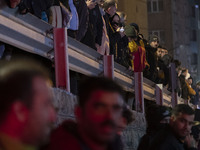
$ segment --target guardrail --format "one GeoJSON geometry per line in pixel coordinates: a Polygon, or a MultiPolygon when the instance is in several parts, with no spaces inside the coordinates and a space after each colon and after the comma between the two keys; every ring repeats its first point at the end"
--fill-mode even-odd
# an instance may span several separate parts
{"type": "MultiPolygon", "coordinates": [[[[47,23],[30,14],[22,15],[18,13],[17,9],[11,9],[7,7],[4,1],[0,1],[0,41],[21,49],[44,57],[48,59],[54,58],[53,35],[50,31],[54,28],[47,23]]],[[[86,75],[92,75],[96,76],[103,75],[103,61],[100,56],[101,55],[89,47],[69,37],[68,38],[68,47],[69,65],[69,69],[86,75]]],[[[114,62],[114,79],[127,91],[134,92],[134,78],[133,72],[129,71],[124,67],[114,62]]],[[[143,80],[144,98],[146,99],[155,101],[156,96],[155,95],[155,83],[145,78],[143,80]]],[[[171,93],[165,89],[163,91],[163,104],[171,107],[171,93]]]]}

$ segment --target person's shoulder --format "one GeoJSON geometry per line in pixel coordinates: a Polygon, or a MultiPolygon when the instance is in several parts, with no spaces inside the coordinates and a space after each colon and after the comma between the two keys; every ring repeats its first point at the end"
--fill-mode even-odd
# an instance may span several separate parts
{"type": "Polygon", "coordinates": [[[159,133],[152,142],[151,146],[150,144],[150,149],[148,150],[181,150],[183,149],[183,145],[180,142],[174,135],[170,127],[168,126],[167,125],[164,129],[159,132],[159,133]]]}
{"type": "Polygon", "coordinates": [[[77,124],[73,121],[65,121],[57,128],[53,130],[51,136],[50,135],[50,140],[49,149],[47,150],[63,150],[68,149],[73,150],[77,150],[81,149],[80,141],[78,137],[77,136],[77,124]]]}

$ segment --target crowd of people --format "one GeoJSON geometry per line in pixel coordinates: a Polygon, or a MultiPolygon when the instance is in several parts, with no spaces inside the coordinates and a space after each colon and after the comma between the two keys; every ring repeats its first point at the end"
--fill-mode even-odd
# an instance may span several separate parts
{"type": "MultiPolygon", "coordinates": [[[[56,120],[56,113],[52,103],[53,98],[50,79],[46,69],[42,67],[39,63],[28,60],[13,60],[0,63],[0,109],[0,150],[34,150],[38,149],[43,150],[116,150],[124,150],[124,145],[122,135],[123,130],[135,119],[133,113],[126,104],[123,97],[123,88],[110,79],[102,77],[88,77],[82,80],[78,92],[78,103],[75,109],[76,120],[66,120],[57,127],[53,126],[56,120]]],[[[195,116],[195,112],[188,104],[178,104],[172,109],[164,106],[160,106],[156,104],[152,104],[147,107],[145,115],[146,115],[147,127],[146,134],[141,138],[138,150],[199,150],[199,125],[192,133],[192,126],[197,125],[194,119],[200,116],[195,116]]]]}
{"type": "Polygon", "coordinates": [[[189,74],[187,68],[182,68],[181,64],[178,60],[174,60],[172,56],[168,52],[167,48],[163,45],[160,45],[160,39],[155,35],[151,35],[147,41],[140,32],[139,26],[135,23],[126,24],[126,14],[122,12],[117,12],[117,2],[114,0],[42,0],[9,0],[8,5],[12,8],[18,7],[20,13],[23,14],[29,12],[43,20],[51,24],[55,27],[66,27],[68,31],[68,36],[69,36],[85,44],[103,55],[114,55],[114,60],[129,69],[135,72],[143,72],[144,76],[157,84],[162,84],[167,87],[168,90],[171,91],[170,64],[175,62],[177,80],[176,87],[176,91],[180,97],[184,99],[186,103],[191,103],[197,108],[199,104],[199,100],[200,82],[197,82],[195,86],[192,85],[192,78],[189,74]]]}

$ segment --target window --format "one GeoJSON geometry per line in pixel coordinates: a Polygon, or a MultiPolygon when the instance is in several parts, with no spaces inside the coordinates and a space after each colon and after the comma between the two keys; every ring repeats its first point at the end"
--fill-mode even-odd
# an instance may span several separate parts
{"type": "Polygon", "coordinates": [[[163,0],[149,0],[147,4],[148,13],[149,12],[158,12],[163,11],[164,7],[163,6],[163,0]]]}
{"type": "Polygon", "coordinates": [[[160,0],[158,1],[158,5],[159,11],[163,11],[163,2],[164,1],[160,0]]]}
{"type": "Polygon", "coordinates": [[[151,2],[149,1],[148,0],[147,5],[148,12],[151,12],[151,2]]]}
{"type": "Polygon", "coordinates": [[[157,12],[158,11],[157,8],[157,2],[156,1],[152,1],[153,5],[153,12],[157,12]]]}

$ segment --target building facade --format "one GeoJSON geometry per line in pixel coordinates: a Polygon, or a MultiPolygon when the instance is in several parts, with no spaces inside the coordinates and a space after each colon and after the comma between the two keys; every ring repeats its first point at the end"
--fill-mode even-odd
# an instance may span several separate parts
{"type": "Polygon", "coordinates": [[[198,5],[195,0],[147,0],[148,20],[148,24],[149,34],[157,34],[160,38],[160,44],[167,48],[174,59],[178,59],[181,62],[182,66],[188,68],[191,75],[195,80],[198,80],[197,72],[198,64],[199,39],[198,35],[199,29],[198,25],[199,19],[199,9],[198,5]]]}
{"type": "Polygon", "coordinates": [[[149,37],[148,36],[148,21],[147,4],[147,0],[118,0],[118,11],[122,11],[126,13],[127,17],[127,24],[131,23],[133,22],[138,24],[140,28],[140,33],[144,35],[145,38],[149,37]]]}

